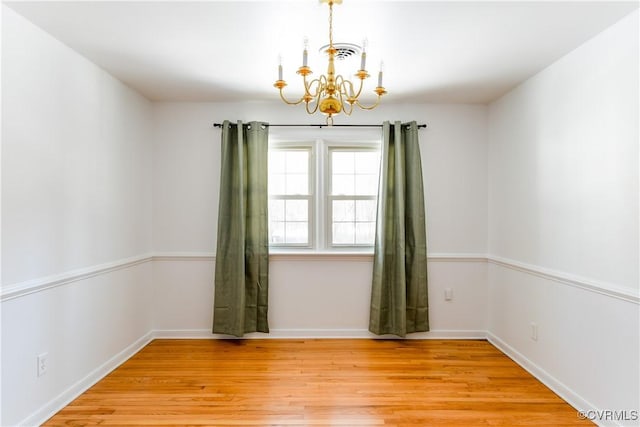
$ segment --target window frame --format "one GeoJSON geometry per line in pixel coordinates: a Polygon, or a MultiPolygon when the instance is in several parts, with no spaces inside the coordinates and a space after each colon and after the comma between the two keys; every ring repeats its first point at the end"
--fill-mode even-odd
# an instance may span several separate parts
{"type": "MultiPolygon", "coordinates": [[[[381,136],[375,137],[358,137],[356,141],[352,134],[347,140],[324,138],[290,138],[282,139],[275,137],[269,139],[269,150],[293,150],[298,149],[309,150],[310,154],[309,159],[309,213],[308,220],[309,244],[277,244],[269,243],[269,248],[272,253],[347,253],[373,253],[373,245],[332,245],[332,206],[329,198],[344,197],[330,195],[331,187],[330,153],[334,150],[353,151],[368,151],[379,152],[381,145],[381,136]]],[[[347,196],[348,201],[361,197],[367,200],[377,200],[377,194],[373,196],[359,196],[355,197],[347,196]]],[[[268,199],[281,199],[281,197],[273,197],[269,192],[268,199]]],[[[295,196],[299,198],[305,196],[295,196]]]]}
{"type": "MultiPolygon", "coordinates": [[[[325,182],[324,202],[325,210],[324,226],[325,242],[324,249],[329,250],[366,250],[373,249],[375,242],[371,244],[333,244],[333,200],[368,200],[377,201],[378,194],[370,195],[335,195],[331,194],[333,173],[331,158],[332,152],[340,151],[351,152],[380,152],[380,144],[368,143],[357,143],[327,143],[324,148],[326,151],[325,157],[327,164],[323,170],[324,174],[323,178],[325,182]]],[[[379,170],[378,172],[378,181],[379,179],[379,170]]]]}
{"type": "MultiPolygon", "coordinates": [[[[314,158],[316,157],[315,152],[315,148],[312,142],[297,142],[293,143],[289,142],[269,142],[268,152],[275,151],[306,151],[309,153],[308,164],[308,195],[289,195],[285,194],[273,195],[268,191],[268,201],[275,200],[292,200],[308,200],[307,222],[308,226],[307,235],[307,243],[269,243],[269,248],[286,249],[313,249],[315,246],[315,234],[314,232],[316,219],[315,216],[317,195],[316,194],[316,175],[314,158]]],[[[286,228],[286,219],[285,221],[285,230],[286,228]]]]}

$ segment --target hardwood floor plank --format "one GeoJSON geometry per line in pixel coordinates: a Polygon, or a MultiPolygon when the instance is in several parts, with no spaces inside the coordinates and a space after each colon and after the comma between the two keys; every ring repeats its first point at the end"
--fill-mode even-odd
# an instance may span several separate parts
{"type": "Polygon", "coordinates": [[[581,420],[574,409],[486,341],[330,340],[155,340],[49,420],[44,426],[237,426],[375,426],[398,427],[436,426],[559,426],[592,425],[589,421],[581,420]]]}

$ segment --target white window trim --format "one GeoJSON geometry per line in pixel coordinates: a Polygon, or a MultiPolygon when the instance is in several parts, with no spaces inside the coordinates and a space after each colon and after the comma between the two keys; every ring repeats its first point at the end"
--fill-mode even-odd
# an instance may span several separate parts
{"type": "Polygon", "coordinates": [[[325,244],[324,248],[327,250],[338,250],[345,249],[350,251],[367,250],[372,250],[374,244],[332,244],[333,239],[332,214],[332,200],[377,200],[377,195],[369,196],[345,195],[331,195],[330,193],[332,186],[331,180],[332,174],[329,161],[332,151],[355,151],[353,150],[375,152],[379,151],[380,144],[364,143],[355,144],[353,143],[337,143],[327,142],[324,147],[325,153],[324,157],[329,164],[323,169],[326,193],[322,193],[325,198],[324,202],[325,220],[323,224],[325,239],[325,244]]]}
{"type": "Polygon", "coordinates": [[[308,244],[295,244],[291,243],[287,244],[269,243],[269,247],[275,249],[277,248],[295,250],[306,250],[314,249],[316,240],[314,235],[315,223],[316,219],[314,214],[316,210],[315,206],[317,198],[316,189],[316,175],[315,164],[316,150],[314,142],[298,142],[294,143],[288,142],[277,142],[269,144],[269,150],[304,150],[309,152],[308,179],[309,191],[310,195],[283,195],[272,197],[269,193],[268,200],[309,200],[308,213],[308,244]]]}

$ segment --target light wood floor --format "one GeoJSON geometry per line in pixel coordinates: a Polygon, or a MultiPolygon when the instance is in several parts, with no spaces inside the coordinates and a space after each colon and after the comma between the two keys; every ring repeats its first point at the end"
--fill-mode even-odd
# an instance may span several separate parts
{"type": "Polygon", "coordinates": [[[559,426],[592,424],[579,419],[575,410],[486,341],[392,340],[155,340],[49,420],[44,426],[118,425],[175,426],[412,426],[559,426]]]}

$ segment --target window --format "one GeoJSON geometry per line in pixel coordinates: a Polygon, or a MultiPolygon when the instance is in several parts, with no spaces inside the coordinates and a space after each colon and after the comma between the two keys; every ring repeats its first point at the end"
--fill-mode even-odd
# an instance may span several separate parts
{"type": "Polygon", "coordinates": [[[271,143],[269,150],[269,224],[270,246],[277,248],[330,250],[371,248],[374,244],[379,167],[379,150],[376,143],[347,144],[317,140],[312,142],[298,143],[271,143]]]}
{"type": "Polygon", "coordinates": [[[311,170],[311,147],[275,149],[269,149],[268,169],[269,203],[269,226],[270,246],[287,246],[310,247],[311,237],[310,217],[312,196],[311,185],[312,179],[311,170]]]}
{"type": "Polygon", "coordinates": [[[374,244],[379,166],[379,153],[370,149],[329,149],[329,167],[330,191],[327,199],[329,207],[330,239],[331,246],[370,246],[374,244]]]}

